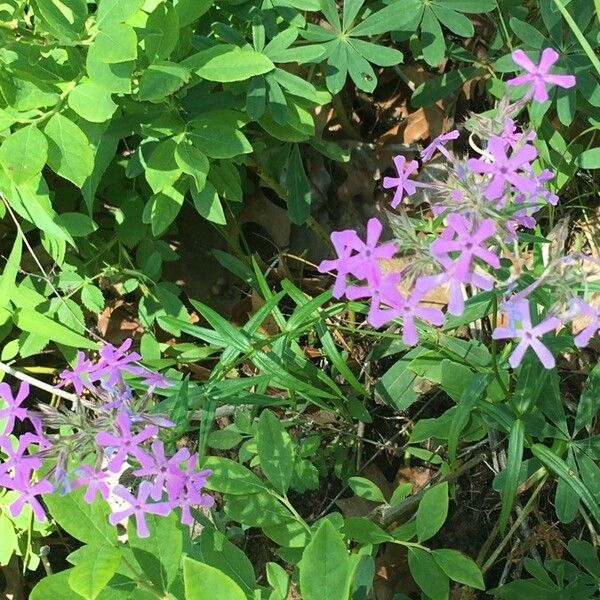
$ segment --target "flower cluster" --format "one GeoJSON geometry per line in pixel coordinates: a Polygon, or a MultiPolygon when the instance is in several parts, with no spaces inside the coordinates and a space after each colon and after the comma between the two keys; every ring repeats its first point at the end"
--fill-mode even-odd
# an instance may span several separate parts
{"type": "Polygon", "coordinates": [[[176,509],[181,510],[181,521],[189,526],[193,524],[191,509],[195,506],[212,506],[214,499],[202,490],[211,471],[198,469],[198,455],[183,447],[169,457],[164,442],[157,437],[161,429],[172,427],[174,423],[163,416],[146,410],[155,389],[170,385],[163,377],[136,364],[140,357],[137,353],[128,353],[132,340],[126,340],[118,349],[109,343],[100,349],[98,358],[95,362],[79,352],[74,368],[61,372],[62,385],[71,385],[79,397],[71,409],[57,409],[40,403],[38,412],[24,407],[30,391],[28,383],[22,382],[15,397],[7,383],[0,383],[0,453],[5,457],[0,463],[0,485],[16,494],[10,506],[11,515],[18,516],[25,505],[29,505],[38,521],[44,521],[45,512],[40,495],[85,488],[84,500],[92,504],[100,495],[111,507],[110,523],[117,524],[132,515],[135,519],[138,535],[143,538],[149,535],[145,514],[166,515],[176,509]],[[147,389],[142,396],[135,394],[124,378],[125,373],[142,379],[147,389]],[[14,433],[17,422],[32,430],[15,437],[14,433]],[[70,430],[68,435],[51,433],[65,426],[70,430]]]}
{"type": "MultiPolygon", "coordinates": [[[[480,157],[463,160],[448,149],[446,144],[460,137],[459,131],[451,131],[435,138],[421,153],[420,162],[425,163],[442,154],[448,165],[446,180],[426,183],[411,179],[419,169],[419,162],[398,155],[394,159],[397,176],[383,178],[383,188],[395,190],[391,205],[394,209],[404,200],[415,194],[418,187],[431,188],[432,214],[445,228],[419,248],[417,243],[405,248],[392,242],[380,243],[383,226],[375,217],[368,222],[366,243],[352,230],[332,233],[332,240],[338,259],[322,261],[319,272],[336,272],[333,297],[364,298],[370,301],[367,321],[376,328],[401,317],[403,342],[414,346],[420,339],[416,324],[420,320],[439,327],[446,320],[443,312],[427,303],[428,294],[436,288],[443,288],[448,297],[448,313],[458,316],[464,312],[466,295],[469,290],[503,288],[506,301],[502,308],[509,316],[509,325],[496,328],[492,338],[519,340],[508,361],[512,367],[518,366],[527,350],[531,349],[547,369],[555,365],[554,356],[539,338],[556,330],[577,314],[588,316],[589,325],[574,339],[577,346],[585,346],[600,327],[600,311],[568,292],[563,303],[570,307],[569,311],[560,313],[556,305],[541,322],[533,325],[535,304],[528,301],[528,294],[545,281],[542,277],[532,286],[519,291],[518,272],[504,281],[496,277],[502,255],[510,256],[506,248],[517,241],[519,231],[536,227],[535,213],[548,204],[555,205],[559,198],[545,186],[554,178],[552,171],[538,169],[534,131],[520,131],[514,118],[529,100],[542,102],[548,99],[547,86],[571,87],[576,84],[574,76],[549,73],[559,55],[550,48],[544,50],[537,66],[519,49],[513,53],[513,61],[527,72],[506,82],[510,86],[527,86],[524,97],[512,105],[506,97],[501,103],[496,118],[473,117],[465,127],[473,132],[468,142],[480,157]],[[416,276],[408,277],[409,266],[404,272],[388,272],[386,264],[398,251],[419,267],[416,276]],[[474,136],[483,141],[484,149],[475,144],[474,136]]],[[[409,234],[405,231],[398,237],[415,238],[415,231],[409,234]]],[[[402,228],[406,230],[409,222],[405,218],[402,228]]]]}

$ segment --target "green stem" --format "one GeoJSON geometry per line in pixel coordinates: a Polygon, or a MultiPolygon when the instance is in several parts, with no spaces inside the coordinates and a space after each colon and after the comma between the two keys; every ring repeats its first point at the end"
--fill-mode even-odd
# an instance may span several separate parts
{"type": "Polygon", "coordinates": [[[345,109],[341,98],[339,94],[335,94],[332,98],[332,104],[341,126],[346,135],[353,140],[361,141],[362,139],[360,135],[350,120],[345,109]]]}
{"type": "MultiPolygon", "coordinates": [[[[502,378],[498,367],[497,348],[497,342],[492,336],[491,343],[491,347],[492,361],[495,377],[507,401],[510,397],[510,393],[505,384],[502,378]]],[[[493,305],[492,312],[492,327],[494,331],[497,326],[497,322],[498,300],[496,294],[494,294],[492,300],[493,305]]]]}
{"type": "Polygon", "coordinates": [[[288,496],[283,496],[271,490],[268,491],[281,502],[291,513],[294,517],[307,531],[312,536],[312,531],[310,527],[302,517],[296,510],[291,503],[287,497],[288,496]]]}
{"type": "Polygon", "coordinates": [[[136,584],[160,600],[169,600],[169,595],[167,594],[164,595],[151,585],[146,582],[143,578],[143,574],[139,573],[123,555],[122,559],[130,571],[136,584]]]}
{"type": "MultiPolygon", "coordinates": [[[[596,71],[600,76],[600,61],[583,33],[579,27],[562,2],[562,0],[552,0],[560,12],[578,41],[582,48],[585,52],[596,71]]],[[[600,5],[600,0],[595,0],[596,11],[599,19],[600,15],[599,9],[600,5]]]]}

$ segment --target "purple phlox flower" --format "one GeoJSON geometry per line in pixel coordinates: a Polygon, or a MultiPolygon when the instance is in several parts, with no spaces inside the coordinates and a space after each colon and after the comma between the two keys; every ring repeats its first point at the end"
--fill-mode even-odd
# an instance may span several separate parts
{"type": "Polygon", "coordinates": [[[9,509],[12,516],[17,517],[21,512],[26,503],[30,506],[37,520],[43,522],[45,518],[45,511],[37,496],[53,492],[53,485],[46,479],[42,479],[35,483],[31,483],[31,471],[19,470],[16,477],[11,480],[3,479],[2,482],[5,486],[19,493],[19,497],[10,505],[9,509]]]}
{"type": "Polygon", "coordinates": [[[146,519],[146,514],[150,513],[162,516],[167,516],[171,511],[171,506],[168,502],[146,503],[152,491],[152,483],[145,481],[140,484],[137,497],[134,495],[122,485],[115,486],[113,493],[123,499],[129,506],[121,510],[116,511],[111,514],[109,518],[110,523],[115,525],[131,515],[135,517],[137,533],[138,537],[143,538],[149,537],[150,533],[146,519]]]}
{"type": "Polygon", "coordinates": [[[393,258],[397,248],[393,242],[389,242],[378,245],[383,227],[379,219],[373,218],[367,222],[367,229],[366,242],[362,241],[354,230],[347,230],[333,233],[331,238],[338,255],[338,259],[322,261],[318,268],[319,272],[324,273],[333,270],[338,270],[333,290],[334,297],[338,298],[342,296],[346,290],[348,274],[360,278],[371,278],[376,277],[379,270],[377,260],[393,258]]]}
{"type": "Polygon", "coordinates": [[[153,477],[151,496],[156,501],[160,500],[166,488],[170,500],[177,496],[185,484],[185,475],[180,468],[180,464],[185,461],[189,460],[190,454],[186,448],[179,449],[172,457],[167,458],[165,454],[163,441],[159,440],[154,440],[152,444],[152,454],[147,458],[141,459],[142,467],[134,471],[134,475],[141,477],[153,477]]]}
{"type": "Polygon", "coordinates": [[[132,343],[132,338],[128,338],[117,348],[111,344],[104,345],[99,351],[100,359],[94,369],[94,380],[101,380],[102,385],[109,389],[111,389],[121,381],[122,377],[121,373],[124,371],[137,375],[142,375],[146,370],[142,367],[137,367],[132,364],[140,360],[141,356],[135,352],[126,354],[132,343]]]}
{"type": "Polygon", "coordinates": [[[463,283],[472,283],[472,267],[474,260],[478,258],[494,268],[499,268],[500,264],[498,256],[483,245],[486,240],[494,236],[496,232],[496,228],[492,219],[486,219],[478,224],[458,213],[450,213],[447,218],[448,225],[440,237],[431,244],[430,249],[432,255],[438,260],[448,258],[450,253],[456,252],[460,253],[454,264],[453,276],[463,283]]]}
{"type": "Polygon", "coordinates": [[[415,321],[416,318],[430,323],[437,326],[443,325],[444,321],[444,316],[441,310],[437,308],[428,306],[424,306],[420,304],[423,298],[429,291],[426,285],[416,285],[411,294],[407,298],[403,298],[400,308],[400,315],[402,318],[403,331],[402,329],[402,339],[404,343],[411,346],[417,344],[419,337],[415,321]]]}
{"type": "Polygon", "coordinates": [[[522,49],[515,50],[512,54],[512,58],[514,62],[524,69],[527,73],[506,81],[507,85],[514,86],[518,86],[526,84],[531,84],[532,86],[528,93],[536,102],[543,102],[550,98],[545,85],[555,85],[564,88],[570,88],[575,86],[576,80],[573,75],[564,75],[550,74],[550,70],[558,60],[560,56],[553,48],[545,48],[542,53],[539,64],[535,65],[522,49]]]}
{"type": "Polygon", "coordinates": [[[401,277],[401,273],[390,273],[384,276],[380,271],[374,276],[374,279],[364,286],[349,286],[346,292],[347,298],[351,300],[362,298],[370,298],[370,305],[367,320],[373,327],[378,328],[399,316],[403,297],[398,288],[401,277]]]}
{"type": "Polygon", "coordinates": [[[129,416],[125,411],[120,411],[116,418],[117,426],[121,435],[115,435],[105,432],[101,432],[96,435],[96,443],[100,446],[104,446],[114,450],[114,454],[108,463],[108,468],[113,472],[118,472],[129,455],[133,456],[141,462],[145,459],[149,458],[146,452],[139,447],[140,444],[148,439],[156,437],[158,433],[158,427],[151,425],[146,426],[143,430],[138,433],[131,432],[131,421],[129,416]]]}
{"type": "Polygon", "coordinates": [[[516,124],[513,119],[507,118],[504,122],[504,128],[500,136],[508,145],[514,149],[523,142],[528,142],[533,141],[536,137],[536,133],[533,131],[529,131],[526,135],[519,131],[516,124]]]}
{"type": "Polygon", "coordinates": [[[0,419],[7,418],[4,430],[2,433],[4,435],[12,433],[16,420],[23,421],[28,417],[28,411],[21,406],[29,394],[30,387],[27,382],[22,381],[16,396],[13,396],[11,388],[7,383],[0,383],[0,397],[5,404],[5,408],[0,408],[0,419]]]}
{"type": "Polygon", "coordinates": [[[166,388],[170,386],[171,382],[165,378],[162,374],[156,371],[145,371],[143,375],[144,384],[148,385],[148,393],[152,393],[156,388],[166,388]]]}
{"type": "Polygon", "coordinates": [[[72,370],[67,369],[61,372],[59,376],[63,381],[63,385],[66,383],[71,383],[74,389],[76,394],[81,395],[85,388],[91,388],[90,377],[90,373],[94,368],[94,364],[91,360],[87,359],[84,353],[80,351],[77,355],[75,366],[72,370]]]}
{"type": "Polygon", "coordinates": [[[209,507],[214,504],[214,498],[209,494],[201,493],[202,488],[205,486],[207,478],[211,475],[212,471],[208,469],[196,471],[198,459],[198,454],[194,453],[190,458],[184,471],[184,478],[185,484],[172,504],[182,509],[182,514],[181,523],[191,526],[194,522],[191,512],[192,506],[202,506],[209,507]]]}
{"type": "Polygon", "coordinates": [[[416,192],[417,183],[407,178],[418,169],[418,163],[415,159],[406,165],[406,158],[402,155],[397,155],[392,159],[396,168],[398,177],[384,177],[382,186],[386,189],[397,188],[391,203],[391,208],[396,208],[400,203],[405,193],[410,196],[416,192]]]}
{"type": "Polygon", "coordinates": [[[456,130],[455,130],[442,134],[434,138],[427,147],[425,147],[421,153],[421,158],[423,162],[429,162],[437,150],[441,153],[450,161],[453,159],[444,145],[451,140],[454,140],[458,138],[460,133],[456,130]]]}
{"type": "Polygon", "coordinates": [[[591,321],[580,333],[575,336],[574,341],[576,346],[581,348],[587,346],[591,339],[600,329],[600,308],[596,308],[585,302],[579,298],[572,298],[569,303],[573,309],[577,311],[577,314],[592,318],[591,321]]]}
{"type": "Polygon", "coordinates": [[[531,348],[536,354],[545,368],[549,369],[555,367],[555,360],[552,354],[538,338],[547,333],[556,329],[561,325],[561,321],[556,317],[550,317],[532,327],[528,301],[524,299],[519,300],[510,302],[511,306],[508,310],[512,312],[512,317],[509,321],[520,321],[522,327],[516,328],[514,322],[510,323],[508,327],[497,327],[492,334],[493,340],[519,338],[520,340],[515,349],[509,358],[509,364],[515,369],[521,362],[527,349],[531,348]]]}
{"type": "Polygon", "coordinates": [[[105,471],[95,469],[90,465],[85,464],[77,469],[78,477],[72,481],[72,489],[82,486],[88,486],[83,499],[90,504],[95,501],[98,492],[103,499],[108,500],[111,493],[111,485],[106,481],[111,479],[111,474],[105,471]]]}
{"type": "MultiPolygon", "coordinates": [[[[554,206],[558,203],[559,197],[545,187],[546,182],[547,182],[554,178],[554,173],[548,169],[544,169],[539,175],[532,175],[531,178],[535,183],[535,189],[529,194],[517,194],[514,199],[515,204],[521,204],[527,202],[532,203],[536,203],[539,198],[548,203],[554,206]]],[[[536,209],[542,208],[540,204],[536,209]]]]}
{"type": "Polygon", "coordinates": [[[530,162],[536,158],[538,152],[531,144],[525,144],[517,150],[512,151],[511,155],[507,156],[507,147],[503,139],[498,136],[494,136],[488,141],[487,152],[491,155],[492,161],[488,162],[481,159],[469,159],[467,165],[475,173],[492,175],[492,179],[484,191],[485,197],[489,200],[495,200],[504,196],[506,184],[510,184],[523,193],[532,193],[536,188],[536,183],[531,177],[531,167],[530,162]],[[518,173],[520,168],[526,173],[518,173]]]}
{"type": "Polygon", "coordinates": [[[32,444],[39,445],[39,441],[38,437],[32,433],[28,432],[19,437],[18,443],[14,446],[11,440],[8,436],[0,436],[0,447],[7,457],[4,461],[0,463],[0,475],[7,475],[12,471],[18,475],[19,470],[24,470],[28,473],[41,467],[43,462],[41,458],[32,454],[26,454],[28,449],[32,444]]]}

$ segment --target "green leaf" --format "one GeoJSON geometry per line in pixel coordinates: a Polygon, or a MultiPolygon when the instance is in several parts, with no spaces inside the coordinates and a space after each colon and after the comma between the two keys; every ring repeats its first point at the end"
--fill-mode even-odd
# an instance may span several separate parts
{"type": "Polygon", "coordinates": [[[441,549],[439,550],[433,550],[432,554],[436,562],[448,577],[454,581],[461,583],[476,589],[484,590],[485,586],[482,574],[476,563],[470,558],[458,551],[449,549],[441,549]]]}
{"type": "Polygon", "coordinates": [[[282,494],[286,493],[293,475],[294,459],[294,452],[292,440],[278,418],[270,410],[263,410],[259,419],[256,437],[258,454],[260,461],[261,470],[277,491],[282,494]]]}
{"type": "Polygon", "coordinates": [[[82,213],[70,212],[60,213],[57,219],[61,226],[67,230],[72,237],[86,237],[98,229],[97,224],[88,216],[82,213]]]}
{"type": "Polygon", "coordinates": [[[590,372],[582,390],[578,405],[577,410],[574,428],[574,435],[585,428],[591,428],[600,404],[600,362],[590,372]]]}
{"type": "Polygon", "coordinates": [[[17,130],[5,138],[0,147],[0,163],[10,179],[18,185],[41,173],[48,156],[48,144],[44,135],[35,125],[30,125],[17,130]]]}
{"type": "Polygon", "coordinates": [[[97,123],[101,123],[109,119],[114,113],[117,107],[111,98],[111,94],[90,80],[79,84],[71,91],[68,97],[68,104],[76,113],[88,121],[97,123]]]}
{"type": "Polygon", "coordinates": [[[221,225],[226,225],[226,219],[220,199],[216,190],[212,183],[207,182],[200,192],[194,180],[190,189],[194,205],[199,214],[208,220],[221,225]]]}
{"type": "Polygon", "coordinates": [[[348,44],[347,49],[347,53],[348,71],[352,79],[358,88],[368,93],[372,93],[377,85],[377,78],[375,72],[371,66],[352,45],[348,44]]]}
{"type": "Polygon", "coordinates": [[[203,563],[207,564],[220,570],[232,579],[249,597],[256,587],[256,578],[253,565],[244,552],[237,546],[231,542],[219,531],[211,527],[204,527],[200,539],[200,546],[203,563]]]}
{"type": "Polygon", "coordinates": [[[78,540],[88,544],[106,544],[112,546],[117,546],[117,529],[109,524],[108,518],[111,512],[107,502],[99,501],[88,504],[83,498],[85,491],[79,488],[63,496],[56,494],[48,494],[44,496],[44,501],[51,515],[64,530],[78,540]]]}
{"type": "Polygon", "coordinates": [[[311,540],[304,550],[300,564],[300,589],[303,600],[347,600],[348,596],[350,560],[345,545],[341,536],[329,519],[324,519],[311,540]]]}
{"type": "Polygon", "coordinates": [[[14,314],[13,318],[16,325],[24,331],[40,335],[52,341],[71,347],[93,349],[97,349],[98,344],[77,333],[65,326],[53,320],[41,313],[28,308],[19,308],[14,314]]]}
{"type": "Polygon", "coordinates": [[[115,574],[121,561],[121,553],[119,549],[112,545],[103,545],[99,546],[88,546],[83,557],[74,568],[69,570],[70,572],[68,582],[71,589],[85,598],[91,600],[95,600],[115,574]]]}
{"type": "Polygon", "coordinates": [[[13,523],[3,511],[0,515],[0,539],[2,540],[2,544],[0,544],[0,566],[4,566],[8,564],[13,554],[18,548],[18,538],[15,526],[13,523]]]}
{"type": "Polygon", "coordinates": [[[175,10],[178,16],[180,29],[191,24],[198,19],[210,9],[213,4],[214,0],[179,0],[175,6],[175,10]]]}
{"type": "Polygon", "coordinates": [[[588,169],[600,169],[600,148],[596,147],[584,151],[576,157],[575,161],[577,165],[581,168],[588,169]]]}
{"type": "MultiPolygon", "coordinates": [[[[448,73],[419,85],[413,93],[411,100],[411,104],[416,107],[430,106],[439,100],[449,95],[460,88],[465,82],[476,76],[480,72],[477,67],[470,66],[459,69],[453,70],[448,73]]],[[[453,321],[452,325],[447,325],[446,329],[457,327],[453,321]]],[[[470,300],[478,299],[479,294],[470,300]]],[[[482,298],[488,298],[489,292],[486,296],[482,296],[482,298]]],[[[454,320],[458,323],[458,318],[454,320]]],[[[476,304],[471,302],[470,305],[476,304]]],[[[462,318],[469,318],[470,316],[462,318]]],[[[483,302],[483,299],[479,301],[483,302]]]]}
{"type": "Polygon", "coordinates": [[[176,162],[180,169],[193,177],[196,185],[196,189],[200,191],[204,189],[209,169],[209,162],[205,154],[200,150],[194,146],[188,143],[183,142],[176,145],[175,156],[176,162]]]}
{"type": "Polygon", "coordinates": [[[87,4],[85,0],[32,0],[31,4],[34,11],[35,17],[47,31],[62,41],[68,42],[77,40],[82,32],[86,19],[88,15],[87,4]]]}
{"type": "Polygon", "coordinates": [[[356,541],[361,544],[379,544],[388,541],[393,541],[394,538],[380,527],[368,519],[361,517],[348,517],[344,523],[344,532],[346,537],[356,541]]]}
{"type": "Polygon", "coordinates": [[[342,27],[343,31],[347,31],[353,24],[358,14],[364,3],[364,0],[344,0],[343,5],[343,14],[342,27]]]}
{"type": "Polygon", "coordinates": [[[167,59],[176,47],[179,40],[179,32],[180,26],[178,18],[178,12],[172,4],[161,2],[155,5],[146,22],[146,26],[147,34],[144,41],[145,47],[145,51],[149,61],[152,63],[159,59],[167,59]]]}
{"type": "Polygon", "coordinates": [[[58,112],[50,118],[43,129],[48,141],[48,164],[52,170],[62,177],[81,187],[88,176],[92,173],[94,165],[93,153],[88,139],[81,129],[72,121],[58,112]]]}
{"type": "Polygon", "coordinates": [[[435,15],[443,25],[447,27],[451,31],[456,34],[463,37],[469,38],[474,35],[474,28],[472,22],[462,14],[445,6],[437,4],[433,4],[432,9],[435,15]]]}
{"type": "MultiPolygon", "coordinates": [[[[559,520],[563,523],[571,523],[577,517],[580,507],[580,500],[577,494],[571,486],[563,479],[559,478],[556,486],[555,499],[554,505],[556,514],[559,520]]],[[[566,463],[573,473],[577,473],[577,467],[572,448],[568,448],[566,463]]]]}
{"type": "Polygon", "coordinates": [[[348,478],[348,484],[357,496],[376,502],[385,503],[386,501],[382,492],[378,486],[368,479],[357,476],[348,478]]]}
{"type": "Polygon", "coordinates": [[[516,495],[523,454],[524,436],[524,423],[522,419],[518,419],[513,422],[510,430],[507,455],[506,477],[503,488],[502,499],[502,507],[499,522],[499,526],[501,531],[505,530],[516,495]]]}
{"type": "Polygon", "coordinates": [[[81,292],[81,301],[88,310],[93,313],[100,313],[104,309],[105,301],[102,291],[94,285],[89,284],[84,286],[81,292]]]}
{"type": "Polygon", "coordinates": [[[137,56],[137,37],[135,31],[131,26],[124,23],[110,23],[99,31],[94,41],[95,51],[98,60],[104,63],[119,63],[136,60],[137,56]]]}
{"type": "Polygon", "coordinates": [[[167,61],[160,61],[149,66],[140,78],[138,96],[141,101],[159,101],[174,93],[190,80],[191,74],[190,70],[182,65],[167,61]]]}
{"type": "Polygon", "coordinates": [[[305,223],[310,214],[311,198],[311,192],[309,182],[302,161],[298,144],[293,144],[291,152],[288,167],[286,182],[288,206],[288,211],[292,222],[299,225],[305,223]]]}
{"type": "Polygon", "coordinates": [[[96,24],[100,27],[113,23],[121,23],[133,16],[142,8],[145,0],[127,0],[127,3],[120,0],[100,0],[96,14],[96,24]]]}
{"type": "Polygon", "coordinates": [[[440,5],[460,12],[469,13],[486,13],[495,10],[497,6],[496,0],[435,0],[433,3],[436,7],[440,5]]]}
{"type": "Polygon", "coordinates": [[[154,148],[148,160],[144,174],[146,179],[152,190],[155,194],[169,187],[173,186],[182,174],[182,170],[177,163],[175,155],[177,146],[176,142],[172,139],[165,139],[157,144],[154,148]]]}
{"type": "Polygon", "coordinates": [[[349,41],[350,45],[369,62],[379,66],[395,66],[403,61],[403,54],[398,50],[389,47],[371,43],[358,39],[351,38],[349,41]]]}
{"type": "Polygon", "coordinates": [[[326,74],[326,81],[327,87],[332,94],[336,94],[340,92],[345,83],[348,71],[348,45],[344,41],[336,40],[327,44],[332,45],[333,49],[327,61],[326,74]]]}
{"type": "MultiPolygon", "coordinates": [[[[236,46],[224,45],[202,51],[194,56],[194,71],[201,77],[210,81],[223,82],[243,81],[255,76],[267,73],[275,68],[273,62],[264,54],[251,50],[243,50],[236,46]]],[[[188,64],[186,59],[183,64],[188,64]]]]}
{"type": "Polygon", "coordinates": [[[433,537],[441,528],[446,520],[448,512],[448,483],[444,482],[433,487],[427,490],[420,501],[416,516],[416,528],[418,540],[421,543],[433,537]]]}
{"type": "Polygon", "coordinates": [[[208,156],[212,158],[225,159],[252,152],[252,146],[244,134],[232,123],[230,118],[216,114],[206,113],[202,117],[192,120],[187,135],[192,142],[196,146],[208,156]]]}
{"type": "Polygon", "coordinates": [[[266,573],[268,582],[274,590],[277,600],[287,600],[289,589],[289,577],[287,571],[277,563],[273,562],[267,562],[266,567],[266,573]]]}
{"type": "Polygon", "coordinates": [[[546,36],[533,26],[515,17],[511,17],[509,23],[511,28],[519,38],[522,41],[527,44],[528,47],[532,47],[539,50],[546,44],[546,36]]]}
{"type": "Polygon", "coordinates": [[[254,120],[259,119],[264,113],[266,105],[266,82],[264,76],[255,76],[250,80],[250,84],[247,95],[246,102],[246,109],[248,116],[254,120]]]}
{"type": "Polygon", "coordinates": [[[183,562],[183,576],[185,588],[186,600],[213,600],[217,598],[220,600],[247,600],[246,596],[241,588],[229,577],[219,570],[211,566],[198,562],[186,557],[183,562]]]}
{"type": "Polygon", "coordinates": [[[424,593],[433,600],[447,600],[449,592],[449,581],[447,576],[439,566],[431,553],[416,547],[408,547],[408,563],[411,575],[424,593]]]}
{"type": "Polygon", "coordinates": [[[208,446],[212,448],[223,450],[229,450],[239,445],[243,438],[238,432],[230,428],[226,428],[220,429],[211,432],[208,438],[208,446]]]}
{"type": "Polygon", "coordinates": [[[29,597],[30,600],[47,600],[57,598],[64,600],[82,600],[82,596],[69,588],[69,578],[73,569],[67,569],[58,573],[45,577],[38,582],[33,589],[29,597]]]}
{"type": "Polygon", "coordinates": [[[151,197],[150,202],[150,208],[151,228],[154,236],[158,237],[166,231],[176,218],[180,211],[184,201],[184,194],[175,187],[167,187],[151,197]]]}
{"type": "Polygon", "coordinates": [[[225,513],[232,519],[244,525],[254,527],[267,527],[284,524],[294,520],[289,511],[270,493],[265,492],[263,493],[256,493],[246,496],[236,495],[232,495],[227,498],[225,506],[225,513]]]}
{"type": "Polygon", "coordinates": [[[421,40],[423,56],[426,62],[433,67],[438,66],[444,57],[446,48],[444,35],[439,22],[434,12],[429,6],[425,6],[421,28],[421,40]]]}
{"type": "Polygon", "coordinates": [[[104,90],[114,93],[123,93],[127,94],[131,93],[131,79],[135,66],[135,61],[109,64],[101,61],[96,48],[93,44],[87,54],[86,64],[88,77],[95,84],[104,90]]]}
{"type": "Polygon", "coordinates": [[[419,21],[423,12],[423,3],[419,0],[403,0],[401,11],[396,2],[372,14],[364,20],[348,33],[352,36],[373,36],[378,35],[392,31],[397,31],[416,28],[416,25],[419,21]]]}
{"type": "Polygon", "coordinates": [[[150,532],[150,536],[142,539],[138,535],[134,520],[130,520],[128,526],[128,542],[138,563],[142,568],[145,578],[149,579],[156,588],[166,593],[174,582],[180,568],[183,549],[183,534],[178,522],[178,516],[173,512],[166,517],[148,514],[146,518],[150,532]]]}
{"type": "Polygon", "coordinates": [[[212,473],[208,479],[205,487],[210,490],[214,490],[228,494],[238,494],[242,495],[255,494],[266,490],[265,484],[251,471],[239,463],[226,458],[213,456],[206,459],[201,468],[211,469],[212,473]]]}

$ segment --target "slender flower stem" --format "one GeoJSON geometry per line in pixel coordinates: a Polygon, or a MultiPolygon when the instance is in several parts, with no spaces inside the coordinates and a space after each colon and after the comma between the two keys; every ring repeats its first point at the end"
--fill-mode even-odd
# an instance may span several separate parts
{"type": "Polygon", "coordinates": [[[22,372],[14,369],[8,365],[0,361],[0,371],[7,373],[22,381],[24,381],[38,388],[72,402],[75,403],[79,400],[76,395],[55,387],[22,372]]]}
{"type": "MultiPolygon", "coordinates": [[[[501,376],[498,366],[497,346],[497,342],[493,337],[491,340],[491,350],[493,370],[497,381],[506,399],[509,399],[510,393],[505,384],[501,376]]],[[[493,330],[496,329],[497,325],[498,299],[495,293],[492,299],[493,308],[492,309],[492,326],[493,330]]]]}
{"type": "Polygon", "coordinates": [[[296,510],[291,503],[287,497],[288,496],[281,495],[271,490],[268,491],[275,497],[289,510],[297,521],[312,535],[312,531],[310,527],[302,517],[296,510]]]}

